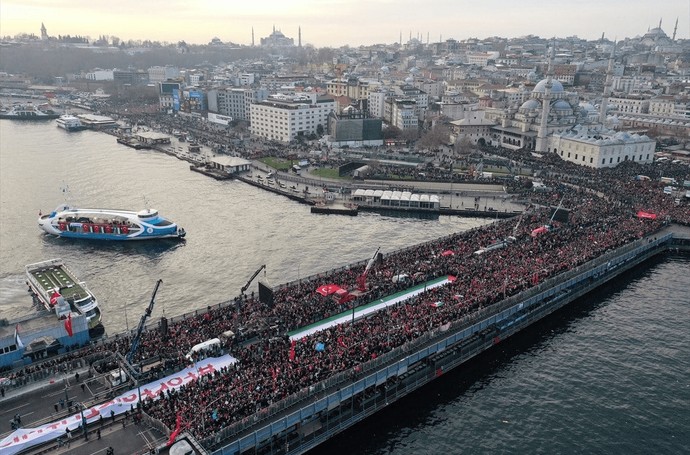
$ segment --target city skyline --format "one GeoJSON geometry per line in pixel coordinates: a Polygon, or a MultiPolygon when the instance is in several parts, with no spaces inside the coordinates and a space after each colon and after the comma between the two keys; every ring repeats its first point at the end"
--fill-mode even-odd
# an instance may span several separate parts
{"type": "Polygon", "coordinates": [[[608,39],[640,36],[663,20],[662,28],[670,37],[678,18],[677,38],[688,38],[690,26],[690,4],[676,0],[661,0],[654,2],[652,11],[648,0],[609,0],[602,2],[587,0],[565,2],[534,0],[527,5],[505,0],[470,1],[434,0],[422,4],[408,0],[301,0],[284,1],[266,0],[254,4],[234,5],[213,0],[202,0],[197,2],[148,0],[143,1],[121,0],[115,8],[104,9],[102,4],[83,0],[61,3],[45,0],[4,0],[0,5],[0,36],[13,36],[19,33],[32,33],[40,37],[40,23],[45,23],[49,36],[68,35],[90,36],[93,40],[101,35],[116,36],[123,40],[146,40],[176,42],[183,40],[191,44],[206,44],[216,37],[222,41],[248,45],[252,43],[252,28],[256,45],[275,28],[297,42],[299,27],[302,34],[302,43],[322,47],[356,46],[382,43],[407,42],[411,36],[430,43],[451,38],[458,40],[496,36],[509,38],[535,34],[544,38],[575,36],[590,40],[600,38],[603,32],[608,39]]]}

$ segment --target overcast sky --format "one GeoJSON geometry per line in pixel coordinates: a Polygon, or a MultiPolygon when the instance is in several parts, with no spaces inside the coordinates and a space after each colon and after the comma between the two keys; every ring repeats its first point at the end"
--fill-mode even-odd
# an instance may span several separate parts
{"type": "Polygon", "coordinates": [[[106,2],[95,0],[0,0],[0,36],[12,36],[21,32],[39,34],[41,22],[45,23],[49,35],[117,36],[122,39],[145,39],[174,42],[184,40],[189,43],[206,44],[214,37],[240,44],[251,44],[251,31],[254,26],[256,42],[270,34],[273,26],[297,42],[299,26],[302,30],[302,44],[310,43],[318,47],[398,42],[401,31],[404,43],[412,36],[433,42],[450,38],[461,40],[472,37],[483,38],[491,36],[514,37],[532,34],[547,38],[577,35],[586,39],[597,39],[604,31],[608,38],[625,38],[644,34],[650,26],[655,28],[663,18],[662,29],[671,37],[676,18],[680,19],[676,37],[688,39],[690,32],[690,0],[388,0],[115,0],[106,2]]]}

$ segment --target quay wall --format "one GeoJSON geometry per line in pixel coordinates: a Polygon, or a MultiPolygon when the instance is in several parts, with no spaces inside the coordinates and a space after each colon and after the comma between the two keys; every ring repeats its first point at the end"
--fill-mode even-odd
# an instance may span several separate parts
{"type": "Polygon", "coordinates": [[[301,392],[219,432],[216,436],[200,442],[215,455],[225,455],[261,452],[299,454],[311,449],[438,377],[566,305],[610,281],[626,271],[667,250],[690,250],[690,239],[674,241],[672,233],[659,233],[634,242],[604,255],[581,266],[545,281],[539,285],[465,318],[426,334],[413,342],[365,364],[356,372],[344,372],[301,392]]]}

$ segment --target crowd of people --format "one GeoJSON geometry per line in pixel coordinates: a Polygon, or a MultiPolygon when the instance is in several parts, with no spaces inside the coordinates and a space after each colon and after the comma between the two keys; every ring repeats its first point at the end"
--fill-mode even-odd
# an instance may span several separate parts
{"type": "MultiPolygon", "coordinates": [[[[142,335],[134,364],[157,356],[173,369],[189,365],[187,354],[192,346],[231,330],[236,336],[223,338],[220,348],[237,358],[238,362],[180,388],[162,393],[156,400],[148,399],[142,405],[143,411],[171,428],[175,427],[177,416],[181,415],[187,430],[202,439],[213,435],[223,428],[338,373],[356,371],[363,364],[401,347],[431,331],[464,318],[550,278],[660,229],[670,221],[690,226],[690,206],[664,194],[658,182],[634,179],[642,171],[639,164],[600,171],[541,163],[544,173],[544,182],[553,191],[535,192],[526,186],[514,185],[511,189],[532,202],[531,209],[518,219],[498,221],[490,225],[386,254],[368,272],[365,293],[346,303],[317,293],[316,288],[327,283],[335,283],[346,289],[354,289],[366,263],[331,271],[275,290],[272,305],[255,298],[239,298],[232,302],[171,324],[163,335],[157,330],[146,331],[142,335]],[[297,341],[289,341],[288,332],[427,281],[444,276],[455,277],[449,284],[429,289],[415,297],[380,310],[356,321],[333,326],[297,341]],[[553,208],[560,204],[570,212],[568,222],[553,221],[553,208]],[[654,212],[657,219],[641,219],[636,216],[638,210],[654,212]],[[503,241],[503,247],[479,254],[475,251],[503,241]],[[533,231],[544,226],[549,227],[537,236],[533,231]]],[[[131,345],[130,335],[116,337],[85,352],[116,352],[126,355],[131,345]]],[[[527,167],[536,167],[529,156],[505,151],[506,157],[527,167]]],[[[688,178],[678,171],[677,179],[688,178]]],[[[649,175],[655,169],[644,169],[649,175]]]]}

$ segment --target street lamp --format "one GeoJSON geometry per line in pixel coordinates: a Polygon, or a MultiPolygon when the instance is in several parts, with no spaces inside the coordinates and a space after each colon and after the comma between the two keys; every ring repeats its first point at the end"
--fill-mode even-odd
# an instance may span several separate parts
{"type": "Polygon", "coordinates": [[[76,404],[80,406],[81,422],[81,424],[83,428],[84,439],[88,441],[87,425],[86,418],[85,420],[84,413],[84,409],[87,407],[81,402],[76,402],[76,404]]]}

